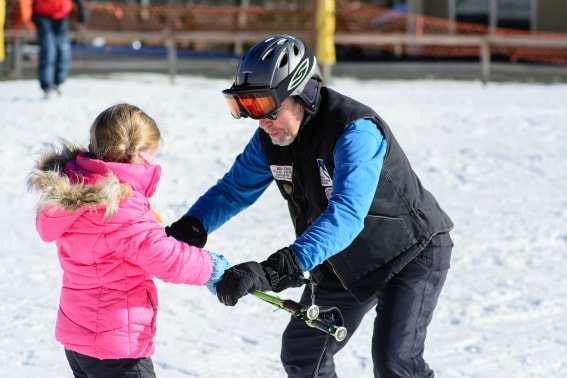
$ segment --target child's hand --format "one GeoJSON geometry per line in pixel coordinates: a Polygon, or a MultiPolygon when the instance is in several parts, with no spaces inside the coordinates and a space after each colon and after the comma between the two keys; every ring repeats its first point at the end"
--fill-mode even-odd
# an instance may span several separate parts
{"type": "Polygon", "coordinates": [[[230,265],[224,256],[216,254],[212,252],[208,251],[211,257],[212,269],[211,276],[209,280],[205,285],[212,294],[216,296],[216,283],[221,280],[226,269],[230,268],[230,265]]]}

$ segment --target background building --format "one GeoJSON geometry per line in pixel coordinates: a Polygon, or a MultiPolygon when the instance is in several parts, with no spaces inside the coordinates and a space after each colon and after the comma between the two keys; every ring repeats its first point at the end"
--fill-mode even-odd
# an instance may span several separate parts
{"type": "Polygon", "coordinates": [[[449,19],[455,21],[461,21],[479,23],[496,28],[510,28],[534,31],[557,32],[567,32],[567,1],[563,0],[409,0],[405,1],[387,1],[389,7],[405,3],[410,12],[449,19]]]}

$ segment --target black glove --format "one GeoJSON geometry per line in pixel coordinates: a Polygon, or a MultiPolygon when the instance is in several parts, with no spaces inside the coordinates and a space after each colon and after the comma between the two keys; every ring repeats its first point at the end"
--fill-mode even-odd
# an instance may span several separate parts
{"type": "Polygon", "coordinates": [[[171,236],[178,240],[182,241],[194,246],[201,248],[206,244],[207,238],[207,233],[202,224],[195,216],[187,216],[181,218],[169,226],[165,226],[165,231],[168,236],[171,236]]]}
{"type": "Polygon", "coordinates": [[[217,290],[217,296],[220,302],[228,306],[234,306],[240,298],[247,294],[250,290],[254,289],[262,291],[272,291],[279,292],[290,287],[298,287],[304,284],[305,280],[303,276],[303,271],[293,251],[286,247],[273,254],[265,261],[261,263],[253,262],[247,262],[236,265],[226,270],[222,279],[216,286],[217,290]]]}
{"type": "Polygon", "coordinates": [[[285,247],[272,254],[267,260],[261,263],[269,278],[272,292],[278,292],[291,287],[300,287],[306,282],[307,282],[303,275],[303,271],[295,254],[290,248],[285,247]]]}
{"type": "Polygon", "coordinates": [[[252,261],[235,265],[225,271],[222,279],[216,284],[217,296],[220,302],[228,306],[234,306],[240,298],[247,294],[250,290],[255,289],[263,291],[271,290],[271,286],[267,279],[266,273],[263,266],[257,262],[252,261]]]}

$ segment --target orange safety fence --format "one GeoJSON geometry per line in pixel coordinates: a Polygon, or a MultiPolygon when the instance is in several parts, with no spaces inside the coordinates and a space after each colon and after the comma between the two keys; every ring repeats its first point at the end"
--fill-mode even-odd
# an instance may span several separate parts
{"type": "MultiPolygon", "coordinates": [[[[86,30],[113,32],[125,31],[164,32],[178,33],[189,32],[247,32],[286,33],[302,32],[312,35],[314,24],[314,9],[306,9],[263,6],[240,7],[236,6],[202,6],[156,5],[144,6],[113,3],[88,3],[90,15],[86,30]]],[[[358,33],[382,35],[393,34],[411,35],[416,37],[429,35],[522,37],[556,39],[563,41],[567,40],[567,33],[531,32],[530,31],[498,28],[493,31],[485,25],[462,22],[452,22],[446,19],[400,12],[359,2],[336,0],[336,33],[358,33]]],[[[550,64],[567,64],[567,49],[555,47],[539,47],[527,43],[523,45],[500,44],[496,41],[490,41],[490,54],[508,58],[511,62],[522,61],[550,64]]],[[[418,47],[405,45],[401,46],[385,45],[362,46],[368,48],[397,53],[408,56],[417,56],[439,58],[457,58],[478,57],[480,53],[478,46],[462,45],[432,45],[422,44],[418,47]]],[[[25,9],[19,8],[20,18],[7,13],[6,28],[28,27],[25,21],[25,9]]],[[[8,4],[15,2],[25,4],[32,0],[8,0],[8,4]]]]}
{"type": "Polygon", "coordinates": [[[32,17],[32,6],[33,0],[6,0],[6,10],[5,29],[24,30],[35,30],[35,27],[31,19],[32,17]]]}
{"type": "Polygon", "coordinates": [[[304,11],[296,10],[270,8],[257,6],[244,8],[233,6],[204,6],[154,5],[146,6],[108,3],[104,4],[93,3],[89,5],[90,15],[87,27],[93,30],[116,31],[162,31],[167,30],[173,32],[208,31],[220,31],[224,32],[239,31],[262,31],[303,30],[309,21],[310,15],[304,11]]]}
{"type": "MultiPolygon", "coordinates": [[[[492,35],[490,28],[485,25],[463,22],[452,22],[446,19],[416,14],[410,14],[360,3],[355,4],[338,0],[342,6],[337,6],[337,32],[347,32],[389,34],[409,34],[417,36],[432,35],[481,36],[491,35],[506,37],[523,37],[557,39],[567,41],[567,33],[535,32],[513,29],[497,28],[492,35]]],[[[494,42],[490,44],[491,54],[508,57],[511,62],[524,61],[551,64],[567,64],[567,49],[563,48],[538,47],[527,44],[523,46],[507,46],[494,42]]],[[[416,49],[410,46],[404,46],[403,54],[418,54],[422,56],[437,58],[462,58],[479,56],[479,49],[475,46],[445,46],[423,45],[416,49]]],[[[379,48],[385,51],[394,52],[396,47],[391,45],[384,45],[379,48]]],[[[374,45],[367,48],[378,48],[374,45]]]]}

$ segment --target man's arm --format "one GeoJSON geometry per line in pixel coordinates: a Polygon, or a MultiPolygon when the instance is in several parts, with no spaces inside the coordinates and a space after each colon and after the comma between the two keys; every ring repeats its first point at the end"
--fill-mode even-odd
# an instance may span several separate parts
{"type": "Polygon", "coordinates": [[[321,215],[290,247],[296,254],[304,270],[309,271],[333,255],[341,251],[350,245],[362,229],[377,187],[387,147],[385,139],[375,124],[370,119],[359,119],[350,125],[337,142],[334,152],[335,167],[333,177],[333,192],[326,209],[321,215]]]}
{"type": "Polygon", "coordinates": [[[206,191],[189,209],[183,217],[166,228],[169,235],[186,242],[194,237],[192,230],[195,218],[200,224],[200,233],[206,235],[216,230],[231,218],[254,203],[266,189],[273,180],[269,166],[262,152],[259,140],[260,129],[258,129],[242,153],[238,155],[229,171],[213,186],[206,191]]]}

